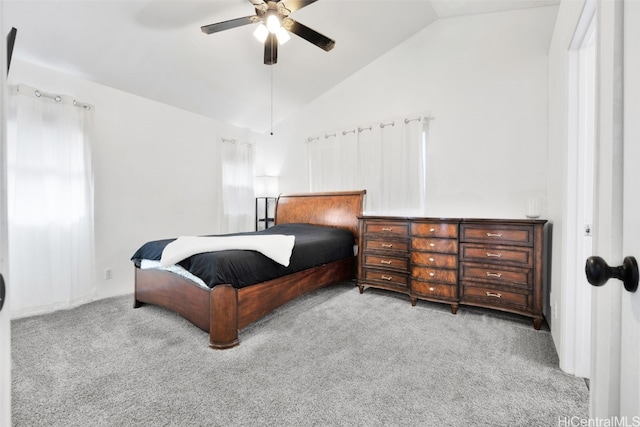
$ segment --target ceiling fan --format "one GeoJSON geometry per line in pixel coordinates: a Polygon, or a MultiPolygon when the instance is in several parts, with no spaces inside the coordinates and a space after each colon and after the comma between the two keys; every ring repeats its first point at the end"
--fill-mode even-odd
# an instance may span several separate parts
{"type": "Polygon", "coordinates": [[[257,14],[207,25],[201,27],[202,32],[209,34],[250,24],[261,23],[253,34],[265,44],[264,55],[264,64],[271,65],[277,63],[278,45],[287,41],[290,37],[288,32],[295,34],[326,51],[330,51],[335,45],[335,41],[300,23],[289,17],[290,14],[317,1],[318,0],[249,0],[253,5],[257,14]]]}

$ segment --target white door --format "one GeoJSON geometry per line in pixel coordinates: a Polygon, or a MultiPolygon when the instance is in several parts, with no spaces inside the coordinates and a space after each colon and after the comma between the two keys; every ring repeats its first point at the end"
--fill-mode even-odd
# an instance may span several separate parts
{"type": "MultiPolygon", "coordinates": [[[[6,277],[8,263],[7,236],[6,183],[6,159],[5,155],[6,149],[5,115],[6,93],[6,38],[7,33],[0,22],[0,33],[2,37],[0,45],[0,87],[0,274],[6,277]]],[[[10,366],[10,321],[8,304],[4,304],[4,308],[0,312],[0,426],[11,426],[11,389],[10,366]]],[[[4,1],[0,0],[0,14],[1,16],[4,1]]]]}
{"type": "MultiPolygon", "coordinates": [[[[621,265],[624,257],[633,256],[640,261],[640,146],[640,20],[640,0],[600,0],[598,9],[599,87],[599,135],[597,158],[596,238],[593,251],[604,258],[611,267],[621,265]]],[[[594,288],[593,299],[591,393],[590,418],[608,419],[611,425],[639,425],[640,421],[640,289],[634,293],[627,292],[620,281],[613,279],[600,288],[594,288]]]]}
{"type": "MultiPolygon", "coordinates": [[[[623,181],[624,189],[622,249],[623,256],[631,255],[640,261],[640,202],[638,198],[640,187],[640,19],[640,3],[636,0],[629,0],[625,2],[624,23],[624,131],[623,166],[624,174],[623,181]]],[[[621,382],[621,415],[635,418],[636,426],[640,421],[640,290],[633,294],[623,292],[621,307],[621,365],[622,369],[621,382]]]]}

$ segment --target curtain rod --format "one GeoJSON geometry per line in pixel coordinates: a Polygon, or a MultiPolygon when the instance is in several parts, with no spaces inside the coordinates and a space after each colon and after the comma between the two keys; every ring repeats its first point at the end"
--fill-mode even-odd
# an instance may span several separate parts
{"type": "Polygon", "coordinates": [[[47,93],[40,92],[40,91],[36,89],[34,92],[35,96],[38,97],[43,97],[55,100],[57,102],[61,102],[62,100],[61,96],[47,93]]]}
{"type": "Polygon", "coordinates": [[[237,144],[242,145],[253,146],[253,143],[251,142],[245,142],[237,139],[227,138],[221,137],[221,139],[222,143],[226,143],[237,144]]]}
{"type": "MultiPolygon", "coordinates": [[[[420,116],[409,118],[404,118],[403,120],[405,124],[415,121],[428,121],[435,120],[435,117],[430,115],[418,115],[420,116]]],[[[341,135],[345,136],[350,133],[360,133],[366,130],[372,130],[374,125],[368,125],[370,126],[359,127],[345,130],[341,131],[341,135]]],[[[387,126],[395,126],[395,120],[388,122],[383,122],[379,123],[379,127],[383,128],[387,126]]],[[[311,136],[306,139],[306,142],[312,142],[320,139],[320,136],[311,136]]],[[[336,132],[332,133],[328,133],[324,134],[324,139],[337,136],[336,132]]]]}
{"type": "MultiPolygon", "coordinates": [[[[32,93],[38,98],[46,98],[51,99],[58,103],[63,101],[64,97],[68,98],[73,98],[65,95],[54,94],[42,91],[22,84],[15,85],[16,92],[23,94],[27,94],[32,93]]],[[[88,103],[80,102],[74,99],[72,99],[71,104],[74,106],[88,110],[92,110],[92,105],[88,103]]]]}

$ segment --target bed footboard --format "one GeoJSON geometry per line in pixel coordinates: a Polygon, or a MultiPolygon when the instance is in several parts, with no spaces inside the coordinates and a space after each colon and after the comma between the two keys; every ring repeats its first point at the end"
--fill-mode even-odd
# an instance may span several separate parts
{"type": "Polygon", "coordinates": [[[287,276],[237,290],[229,285],[218,285],[212,289],[210,297],[210,332],[209,347],[216,349],[225,349],[233,347],[239,344],[238,331],[283,305],[307,293],[331,284],[355,279],[355,272],[356,258],[352,257],[298,272],[287,276]]]}
{"type": "Polygon", "coordinates": [[[144,303],[165,307],[185,318],[202,330],[208,332],[210,317],[209,291],[200,287],[192,281],[167,271],[155,269],[141,269],[135,266],[135,277],[134,308],[140,307],[144,303]]]}

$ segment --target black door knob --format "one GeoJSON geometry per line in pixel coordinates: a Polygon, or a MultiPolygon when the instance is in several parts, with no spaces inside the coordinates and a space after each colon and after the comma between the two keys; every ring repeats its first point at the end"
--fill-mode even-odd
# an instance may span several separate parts
{"type": "Polygon", "coordinates": [[[592,256],[587,259],[585,269],[587,279],[592,286],[602,286],[611,278],[615,278],[623,281],[625,289],[630,292],[634,292],[638,289],[639,275],[638,265],[635,257],[629,256],[624,258],[623,265],[616,267],[610,267],[603,258],[596,256],[592,256]]]}

